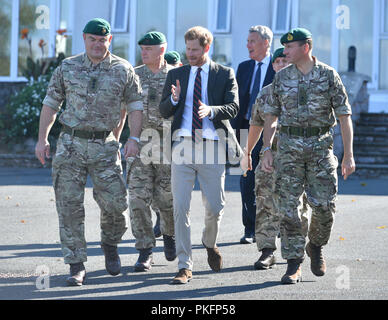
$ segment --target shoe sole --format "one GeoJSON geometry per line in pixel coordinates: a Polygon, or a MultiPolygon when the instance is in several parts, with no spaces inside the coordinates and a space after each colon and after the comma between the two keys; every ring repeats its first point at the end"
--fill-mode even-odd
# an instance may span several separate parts
{"type": "Polygon", "coordinates": [[[299,277],[299,278],[295,280],[289,279],[285,279],[283,280],[282,278],[281,283],[286,285],[289,284],[297,284],[298,282],[302,282],[302,277],[299,277]]]}
{"type": "Polygon", "coordinates": [[[82,282],[81,282],[70,280],[67,279],[66,282],[68,286],[79,286],[79,287],[85,284],[86,282],[86,278],[84,278],[82,282]]]}
{"type": "Polygon", "coordinates": [[[174,285],[181,285],[186,284],[192,280],[192,278],[188,278],[186,282],[179,280],[175,280],[175,279],[171,281],[171,284],[174,285]]]}
{"type": "Polygon", "coordinates": [[[254,265],[254,269],[257,270],[268,270],[276,267],[276,264],[273,264],[269,266],[259,265],[260,266],[254,265]]]}
{"type": "Polygon", "coordinates": [[[151,270],[151,265],[149,268],[143,267],[136,267],[135,265],[134,270],[136,272],[146,272],[150,270],[151,270]]]}

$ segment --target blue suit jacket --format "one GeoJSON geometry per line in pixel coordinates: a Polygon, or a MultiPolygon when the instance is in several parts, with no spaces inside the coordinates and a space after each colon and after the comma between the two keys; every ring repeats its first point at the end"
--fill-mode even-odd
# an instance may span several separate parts
{"type": "MultiPolygon", "coordinates": [[[[250,59],[239,64],[237,71],[236,78],[238,84],[239,90],[238,89],[239,96],[239,100],[240,108],[239,112],[235,118],[231,122],[232,127],[237,130],[241,128],[243,121],[248,110],[248,106],[250,98],[250,87],[255,65],[255,60],[250,59]]],[[[271,62],[268,67],[264,82],[264,83],[261,87],[269,85],[273,80],[275,73],[272,66],[271,62]]],[[[271,58],[272,61],[272,55],[271,58]]]]}

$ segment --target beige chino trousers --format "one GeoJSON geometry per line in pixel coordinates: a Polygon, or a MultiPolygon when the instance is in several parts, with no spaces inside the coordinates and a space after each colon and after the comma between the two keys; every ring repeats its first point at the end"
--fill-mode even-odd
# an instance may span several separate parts
{"type": "Polygon", "coordinates": [[[217,240],[225,203],[225,192],[224,188],[225,182],[225,149],[216,141],[208,141],[197,144],[193,144],[190,136],[173,143],[172,152],[171,182],[173,197],[176,249],[179,269],[185,268],[191,270],[193,269],[192,247],[191,238],[190,205],[192,192],[197,178],[198,180],[202,194],[202,198],[205,209],[204,229],[202,235],[202,243],[209,248],[215,248],[217,240]]]}

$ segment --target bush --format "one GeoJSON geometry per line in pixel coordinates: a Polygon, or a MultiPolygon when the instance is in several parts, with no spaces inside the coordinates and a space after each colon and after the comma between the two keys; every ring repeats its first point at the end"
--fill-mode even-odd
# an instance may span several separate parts
{"type": "MultiPolygon", "coordinates": [[[[0,129],[5,132],[2,136],[5,143],[21,143],[25,141],[29,138],[37,139],[38,137],[40,112],[42,107],[42,103],[46,95],[48,85],[53,71],[60,63],[63,60],[64,56],[62,55],[53,61],[51,58],[49,69],[40,70],[41,74],[34,73],[34,76],[31,74],[25,87],[11,98],[5,109],[5,114],[2,116],[3,120],[0,124],[0,129]]],[[[50,132],[49,141],[55,145],[55,143],[60,131],[60,126],[57,120],[50,132]]]]}

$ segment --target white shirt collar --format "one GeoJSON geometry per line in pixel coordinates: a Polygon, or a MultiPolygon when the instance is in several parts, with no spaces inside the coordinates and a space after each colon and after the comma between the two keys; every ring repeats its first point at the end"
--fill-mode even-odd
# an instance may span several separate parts
{"type": "MultiPolygon", "coordinates": [[[[203,71],[208,74],[209,73],[210,63],[210,59],[207,59],[206,63],[205,64],[201,66],[202,71],[203,71]]],[[[195,74],[197,72],[198,66],[191,66],[191,72],[195,74]]]]}
{"type": "Polygon", "coordinates": [[[255,61],[256,66],[257,66],[259,62],[262,62],[263,65],[269,65],[271,58],[270,60],[270,56],[269,54],[266,56],[260,61],[255,61]]]}

